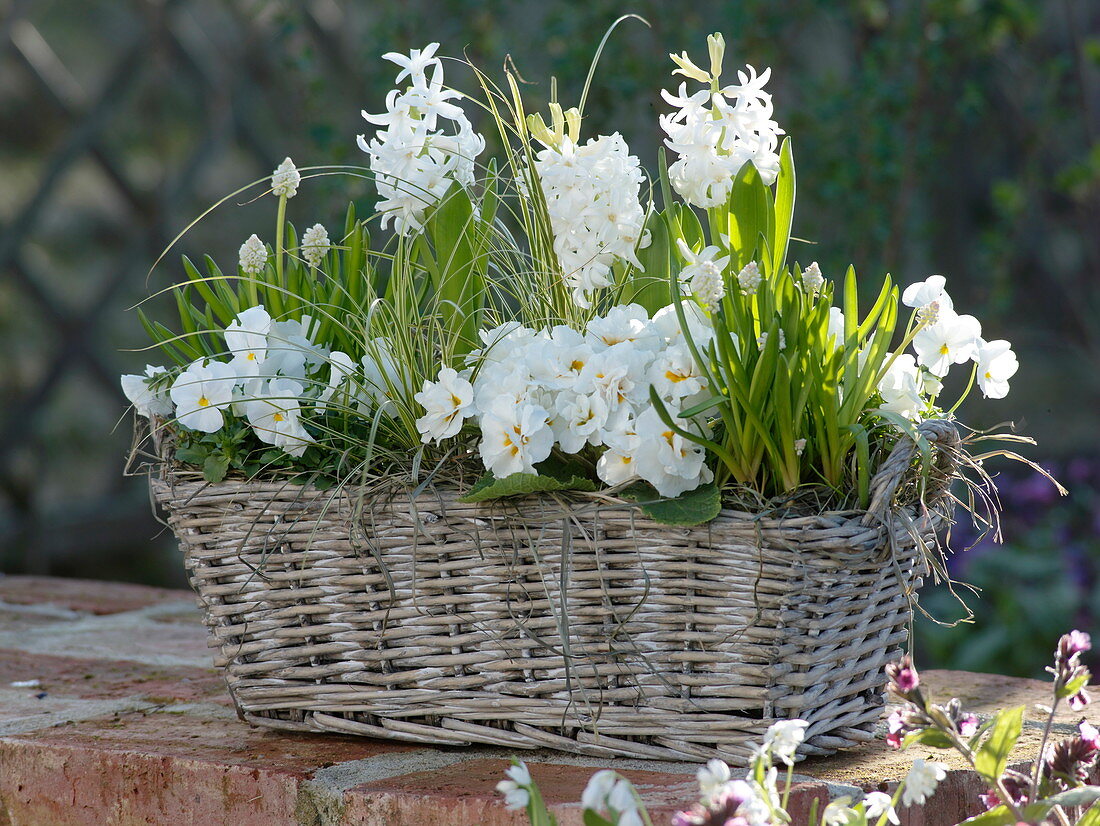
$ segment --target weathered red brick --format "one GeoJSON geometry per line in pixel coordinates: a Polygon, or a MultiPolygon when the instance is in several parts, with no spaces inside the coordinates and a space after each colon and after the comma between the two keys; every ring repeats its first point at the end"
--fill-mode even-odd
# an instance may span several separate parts
{"type": "Polygon", "coordinates": [[[102,615],[124,612],[166,602],[195,599],[191,591],[156,588],[136,584],[30,576],[0,575],[0,601],[16,604],[52,604],[72,610],[102,615]]]}

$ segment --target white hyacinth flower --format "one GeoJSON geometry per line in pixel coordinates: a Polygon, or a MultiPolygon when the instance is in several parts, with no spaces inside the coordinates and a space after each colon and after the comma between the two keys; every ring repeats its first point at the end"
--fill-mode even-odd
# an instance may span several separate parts
{"type": "Polygon", "coordinates": [[[952,310],[941,308],[938,320],[934,323],[919,330],[914,337],[913,346],[917,353],[918,362],[925,367],[934,375],[941,378],[947,374],[951,365],[965,362],[977,355],[978,341],[981,335],[981,325],[977,319],[969,315],[956,315],[952,310]]]}
{"type": "Polygon", "coordinates": [[[894,808],[892,799],[890,795],[880,791],[872,791],[864,796],[864,811],[868,819],[876,819],[885,814],[889,822],[899,826],[900,820],[898,815],[894,808]]]}
{"type": "Polygon", "coordinates": [[[243,243],[239,250],[239,267],[246,274],[256,275],[263,272],[267,262],[268,256],[266,247],[256,234],[253,234],[243,243]]]}
{"type": "Polygon", "coordinates": [[[815,260],[802,273],[802,283],[805,289],[810,293],[815,294],[819,292],[823,286],[825,280],[818,264],[815,260]]]}
{"type": "Polygon", "coordinates": [[[302,256],[310,267],[319,268],[332,245],[326,229],[322,224],[318,223],[303,232],[300,247],[302,256]]]}
{"type": "Polygon", "coordinates": [[[737,276],[738,283],[740,287],[745,295],[752,295],[756,294],[762,281],[762,277],[757,262],[751,261],[740,270],[737,276]]]}
{"type": "Polygon", "coordinates": [[[516,405],[506,400],[493,405],[481,418],[482,441],[479,446],[479,452],[485,467],[499,480],[516,473],[533,473],[535,464],[547,458],[554,444],[554,434],[548,423],[549,414],[543,407],[529,403],[516,405]]]}
{"type": "Polygon", "coordinates": [[[795,452],[797,456],[802,456],[805,450],[808,441],[804,438],[800,438],[794,441],[794,446],[795,452]]]}
{"type": "Polygon", "coordinates": [[[902,794],[901,801],[903,805],[908,806],[916,804],[923,805],[929,796],[933,795],[938,785],[946,776],[949,766],[941,762],[928,762],[918,758],[914,762],[904,781],[905,785],[902,794]]]}
{"type": "Polygon", "coordinates": [[[710,803],[718,793],[724,789],[731,779],[730,766],[720,759],[710,759],[705,766],[697,770],[696,777],[699,784],[702,803],[706,805],[710,803]]]}
{"type": "Polygon", "coordinates": [[[282,163],[274,170],[271,179],[272,193],[278,197],[290,198],[295,196],[302,177],[290,157],[286,157],[282,163]]]}
{"type": "Polygon", "coordinates": [[[1007,340],[996,340],[987,342],[979,338],[975,360],[977,364],[977,381],[985,398],[1000,399],[1006,397],[1009,391],[1009,380],[1018,372],[1019,364],[1016,356],[1007,340]]]}
{"type": "Polygon", "coordinates": [[[426,412],[424,416],[416,420],[416,426],[422,437],[422,441],[426,443],[434,439],[437,443],[458,434],[466,418],[474,414],[474,390],[472,385],[452,368],[442,368],[435,383],[425,381],[421,391],[414,395],[414,400],[423,406],[426,412]]]}
{"type": "Polygon", "coordinates": [[[171,399],[166,391],[156,392],[149,385],[150,379],[167,371],[164,367],[147,365],[143,375],[133,374],[121,375],[121,386],[125,396],[133,406],[137,414],[146,418],[159,417],[166,418],[171,416],[174,409],[171,399]]]}
{"type": "Polygon", "coordinates": [[[803,741],[808,723],[802,720],[781,720],[771,725],[765,734],[764,743],[765,747],[770,749],[773,756],[778,760],[789,766],[793,765],[797,748],[803,741]]]}
{"type": "Polygon", "coordinates": [[[829,802],[822,813],[821,818],[821,826],[847,826],[851,823],[860,823],[859,814],[849,806],[852,801],[850,796],[842,796],[829,802]]]}
{"type": "Polygon", "coordinates": [[[176,407],[176,419],[181,425],[197,431],[212,433],[220,429],[224,423],[223,410],[233,402],[233,391],[237,381],[237,372],[228,364],[214,361],[205,366],[200,358],[177,376],[170,390],[170,397],[176,407]]]}
{"type": "Polygon", "coordinates": [[[303,394],[303,386],[295,380],[276,378],[262,384],[244,403],[245,413],[256,435],[262,442],[281,448],[289,455],[299,458],[314,440],[304,428],[300,420],[300,399],[303,394]]]}

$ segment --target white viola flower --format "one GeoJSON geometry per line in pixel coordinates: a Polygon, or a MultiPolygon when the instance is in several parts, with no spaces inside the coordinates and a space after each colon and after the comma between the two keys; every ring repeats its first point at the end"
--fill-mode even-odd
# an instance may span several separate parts
{"type": "Polygon", "coordinates": [[[825,280],[818,264],[815,260],[802,272],[802,283],[807,292],[814,294],[818,293],[824,285],[825,280]]]}
{"type": "Polygon", "coordinates": [[[895,413],[915,421],[919,421],[927,404],[922,392],[921,374],[914,357],[909,354],[900,354],[892,363],[878,385],[878,390],[884,402],[878,409],[895,413]]]}
{"type": "Polygon", "coordinates": [[[957,315],[952,311],[941,307],[939,319],[935,323],[921,329],[916,334],[913,341],[913,346],[917,353],[918,362],[925,367],[934,375],[941,378],[947,374],[951,365],[966,362],[976,355],[981,331],[980,321],[969,315],[957,315]]]}
{"type": "Polygon", "coordinates": [[[808,722],[801,720],[781,720],[771,725],[765,734],[764,743],[765,747],[770,749],[773,756],[779,761],[789,766],[793,765],[797,749],[804,739],[808,722]]]}
{"type": "Polygon", "coordinates": [[[542,407],[527,403],[518,405],[498,402],[482,415],[480,423],[482,434],[479,452],[485,467],[499,480],[516,473],[533,473],[535,464],[547,458],[554,444],[554,434],[548,423],[549,413],[542,407]]]}
{"type": "Polygon", "coordinates": [[[834,340],[834,346],[838,348],[844,345],[845,339],[844,331],[845,323],[844,314],[840,308],[834,306],[829,309],[829,318],[827,336],[834,340]]]}
{"type": "MultiPolygon", "coordinates": [[[[672,498],[712,480],[714,475],[705,463],[705,453],[702,447],[686,439],[664,424],[654,408],[649,407],[636,418],[635,431],[640,441],[640,447],[634,459],[637,475],[652,485],[662,497],[672,498]]],[[[684,428],[692,426],[689,422],[681,422],[680,426],[684,428]]]]}
{"type": "Polygon", "coordinates": [[[941,762],[927,762],[922,759],[918,758],[914,762],[904,781],[904,787],[901,798],[902,805],[908,806],[916,804],[923,805],[930,796],[934,794],[937,786],[946,776],[949,766],[941,762]]]}
{"type": "Polygon", "coordinates": [[[236,370],[238,377],[243,379],[258,376],[262,365],[267,358],[268,335],[271,331],[272,320],[262,304],[241,311],[225,330],[224,335],[228,351],[232,357],[231,366],[236,370]]]}
{"type": "Polygon", "coordinates": [[[864,796],[864,812],[868,819],[878,819],[885,813],[888,821],[896,826],[900,826],[900,819],[894,808],[892,799],[890,795],[880,791],[872,791],[864,796]]]}
{"type": "Polygon", "coordinates": [[[647,348],[655,348],[658,344],[655,331],[651,327],[647,311],[638,304],[616,305],[603,317],[596,316],[590,320],[586,326],[586,340],[595,347],[610,347],[625,342],[631,342],[647,348]]]}
{"type": "Polygon", "coordinates": [[[174,408],[172,401],[166,390],[156,391],[150,387],[149,380],[167,371],[164,367],[147,365],[145,370],[144,375],[128,374],[121,376],[121,386],[125,396],[133,406],[137,414],[145,418],[159,417],[167,418],[172,415],[174,408]]]}
{"type": "Polygon", "coordinates": [[[984,397],[996,399],[1004,398],[1009,393],[1009,381],[1016,373],[1019,367],[1018,360],[1008,340],[996,340],[987,342],[979,338],[977,352],[974,357],[977,364],[977,380],[984,397]]]}
{"type": "Polygon", "coordinates": [[[262,371],[263,376],[270,378],[279,376],[304,382],[309,374],[313,373],[328,361],[330,351],[314,342],[318,325],[307,315],[303,315],[300,321],[292,320],[273,322],[269,331],[267,352],[262,371]]]}
{"type": "Polygon", "coordinates": [[[241,246],[239,252],[239,267],[245,274],[256,275],[262,273],[266,265],[268,256],[266,247],[256,234],[252,234],[241,246]]]}
{"type": "Polygon", "coordinates": [[[361,361],[363,369],[363,395],[360,400],[360,412],[371,412],[379,409],[387,416],[396,417],[398,409],[393,396],[400,394],[405,385],[405,373],[398,363],[387,340],[378,336],[368,343],[367,351],[361,361]]]}
{"type": "Polygon", "coordinates": [[[613,770],[606,769],[595,772],[588,782],[581,796],[581,804],[584,809],[597,812],[606,811],[606,802],[609,795],[616,784],[618,777],[613,770]]]}
{"type": "Polygon", "coordinates": [[[587,444],[602,445],[601,433],[607,421],[609,411],[607,403],[601,395],[568,394],[563,392],[558,396],[557,403],[553,412],[551,426],[558,444],[567,453],[577,453],[587,444]]]}
{"type": "Polygon", "coordinates": [[[634,459],[640,448],[640,440],[632,429],[632,425],[628,425],[620,429],[602,434],[602,440],[606,448],[597,461],[596,471],[599,478],[610,486],[620,485],[638,477],[634,459]]]}
{"type": "MultiPolygon", "coordinates": [[[[320,411],[326,410],[328,404],[346,383],[355,370],[355,363],[349,355],[341,351],[334,351],[329,355],[330,373],[328,384],[320,393],[316,407],[320,411]]],[[[347,393],[340,393],[341,398],[345,397],[347,393]]]]}
{"type": "Polygon", "coordinates": [[[303,387],[299,382],[288,379],[275,378],[264,383],[259,390],[244,401],[245,413],[257,437],[265,443],[282,449],[291,456],[300,457],[314,440],[300,422],[300,400],[303,394],[303,387]]]}
{"type": "Polygon", "coordinates": [[[931,275],[922,282],[917,282],[906,287],[902,295],[902,302],[905,306],[917,309],[927,308],[936,303],[940,309],[953,310],[952,300],[945,290],[946,278],[941,275],[931,275]]]}
{"type": "Polygon", "coordinates": [[[233,392],[237,379],[236,371],[228,364],[217,362],[206,364],[200,358],[178,375],[170,390],[170,397],[176,408],[176,420],[185,427],[202,432],[214,433],[224,425],[223,410],[233,402],[233,392]]]}
{"type": "Polygon", "coordinates": [[[645,213],[640,202],[640,192],[644,177],[637,157],[629,153],[629,148],[619,133],[588,140],[583,146],[574,142],[575,136],[564,135],[560,144],[542,149],[535,155],[534,172],[539,180],[554,237],[553,247],[566,282],[578,307],[591,307],[594,292],[612,285],[612,267],[618,259],[641,268],[635,249],[648,246],[649,240],[644,230],[645,213]]]}
{"type": "Polygon", "coordinates": [[[685,342],[668,347],[659,353],[650,366],[648,373],[649,382],[665,401],[677,401],[695,396],[706,387],[706,379],[698,368],[685,342]]]}
{"type": "Polygon", "coordinates": [[[318,223],[304,231],[301,239],[300,250],[302,256],[310,267],[316,268],[320,266],[332,245],[326,229],[322,224],[318,223]]]}
{"type": "Polygon", "coordinates": [[[737,280],[740,287],[745,295],[752,295],[756,294],[762,281],[762,277],[757,262],[750,260],[739,272],[737,276],[737,280]]]}
{"type": "Polygon", "coordinates": [[[709,804],[719,792],[723,790],[731,779],[730,766],[720,759],[710,759],[704,767],[698,769],[696,776],[700,787],[701,799],[705,806],[709,804]]]}
{"type": "Polygon", "coordinates": [[[416,420],[416,426],[422,437],[422,441],[426,443],[433,439],[438,443],[445,439],[457,435],[466,419],[474,414],[474,391],[472,385],[452,368],[442,368],[435,383],[424,381],[421,392],[414,394],[414,400],[423,406],[426,412],[424,416],[416,420]]]}
{"type": "Polygon", "coordinates": [[[274,170],[271,179],[272,192],[276,196],[290,198],[295,196],[302,177],[290,157],[286,157],[282,163],[274,170]]]}

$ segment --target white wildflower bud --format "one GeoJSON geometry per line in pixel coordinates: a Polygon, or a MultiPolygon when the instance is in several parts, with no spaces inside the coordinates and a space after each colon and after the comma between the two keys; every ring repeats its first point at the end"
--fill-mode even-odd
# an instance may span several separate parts
{"type": "Polygon", "coordinates": [[[762,278],[756,261],[751,261],[744,266],[738,274],[737,279],[741,288],[746,295],[754,295],[758,291],[762,278]]]}
{"type": "Polygon", "coordinates": [[[241,245],[239,252],[239,266],[243,272],[254,275],[262,273],[266,265],[268,253],[265,246],[255,233],[241,245]]]}
{"type": "Polygon", "coordinates": [[[801,456],[804,452],[807,442],[806,438],[799,438],[794,443],[795,452],[797,456],[801,456]]]}
{"type": "Polygon", "coordinates": [[[271,185],[273,194],[280,197],[284,196],[288,198],[293,197],[296,193],[302,177],[291,160],[288,156],[274,171],[271,178],[271,185]]]}
{"type": "Polygon", "coordinates": [[[325,227],[318,222],[303,233],[301,241],[301,255],[311,267],[318,268],[331,246],[330,240],[325,227]]]}
{"type": "Polygon", "coordinates": [[[698,270],[690,282],[690,287],[694,296],[712,312],[716,309],[725,294],[725,287],[720,268],[712,261],[704,261],[699,266],[698,270]]]}
{"type": "MultiPolygon", "coordinates": [[[[764,332],[757,339],[758,348],[762,351],[766,346],[768,339],[768,333],[764,332]]],[[[779,344],[778,349],[781,351],[785,350],[786,343],[784,330],[780,329],[778,332],[778,338],[779,344]]]]}
{"type": "Polygon", "coordinates": [[[802,273],[802,282],[805,289],[809,292],[815,294],[819,292],[824,284],[824,278],[816,261],[810,264],[802,273]]]}
{"type": "Polygon", "coordinates": [[[940,314],[940,303],[938,300],[931,302],[927,305],[919,309],[917,313],[917,322],[923,326],[930,326],[938,322],[940,314]]]}

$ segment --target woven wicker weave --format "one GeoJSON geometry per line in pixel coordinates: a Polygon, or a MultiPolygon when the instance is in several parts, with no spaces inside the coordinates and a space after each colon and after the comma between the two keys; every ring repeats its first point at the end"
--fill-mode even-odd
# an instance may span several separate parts
{"type": "MultiPolygon", "coordinates": [[[[725,510],[712,524],[678,529],[642,519],[636,508],[597,497],[558,500],[534,497],[486,505],[461,504],[451,492],[406,493],[364,504],[356,491],[326,492],[275,482],[202,483],[168,471],[152,483],[178,537],[233,698],[243,719],[258,725],[297,730],[338,732],[434,744],[488,743],[518,749],[544,747],[593,755],[745,762],[750,747],[776,719],[801,718],[810,722],[802,754],[822,754],[868,739],[882,702],[883,667],[905,642],[913,595],[925,570],[922,544],[931,541],[936,512],[892,505],[897,491],[910,485],[911,442],[900,443],[873,481],[872,510],[786,518],[725,510]]],[[[940,446],[940,480],[951,476],[954,427],[927,421],[923,432],[940,446]]],[[[928,495],[943,498],[943,484],[928,495]]]]}

